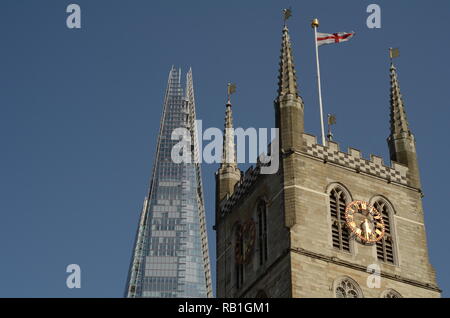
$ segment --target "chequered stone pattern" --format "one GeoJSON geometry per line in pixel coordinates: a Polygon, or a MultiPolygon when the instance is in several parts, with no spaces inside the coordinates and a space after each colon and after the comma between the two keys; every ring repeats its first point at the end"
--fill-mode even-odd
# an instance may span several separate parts
{"type": "Polygon", "coordinates": [[[244,175],[236,186],[234,193],[226,200],[224,202],[221,211],[223,215],[230,211],[237,202],[243,197],[256,181],[260,173],[262,164],[258,163],[255,168],[252,166],[246,171],[244,175]]]}
{"type": "Polygon", "coordinates": [[[398,183],[406,185],[407,183],[406,173],[409,168],[394,163],[392,168],[383,165],[381,157],[371,156],[373,160],[366,160],[362,158],[359,151],[352,149],[351,148],[350,153],[346,153],[339,151],[338,144],[331,142],[329,143],[329,147],[324,147],[315,142],[316,138],[313,136],[305,135],[305,152],[311,156],[350,168],[355,169],[356,171],[365,173],[398,183]]]}
{"type": "MultiPolygon", "coordinates": [[[[305,152],[313,157],[340,165],[349,168],[393,182],[405,185],[408,185],[406,175],[408,168],[394,162],[392,167],[384,166],[382,158],[375,156],[371,156],[372,160],[367,160],[361,157],[361,153],[357,150],[351,148],[350,153],[346,153],[339,151],[338,144],[333,142],[329,142],[329,147],[324,147],[316,143],[316,137],[310,135],[304,134],[305,148],[305,152]]],[[[245,173],[241,180],[236,186],[234,193],[228,199],[224,201],[221,210],[223,215],[230,211],[237,202],[243,197],[256,181],[260,174],[262,164],[258,163],[255,167],[250,167],[245,173]]]]}

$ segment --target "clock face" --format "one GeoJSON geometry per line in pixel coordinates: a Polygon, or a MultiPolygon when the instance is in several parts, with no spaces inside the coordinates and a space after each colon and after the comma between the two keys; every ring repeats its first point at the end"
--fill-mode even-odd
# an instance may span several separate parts
{"type": "Polygon", "coordinates": [[[368,203],[364,201],[354,201],[347,205],[345,212],[346,223],[349,229],[364,243],[374,243],[379,241],[383,238],[385,231],[385,227],[382,215],[372,206],[368,203]]]}
{"type": "Polygon", "coordinates": [[[253,219],[248,219],[244,224],[240,225],[238,230],[236,233],[235,258],[237,264],[248,264],[251,259],[255,245],[255,237],[256,231],[255,224],[253,219]]]}

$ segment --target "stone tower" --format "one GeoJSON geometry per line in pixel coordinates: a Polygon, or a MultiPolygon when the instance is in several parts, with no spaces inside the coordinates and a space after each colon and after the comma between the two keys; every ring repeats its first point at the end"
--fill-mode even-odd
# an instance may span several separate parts
{"type": "MultiPolygon", "coordinates": [[[[275,100],[275,124],[279,131],[279,150],[280,168],[276,174],[261,174],[261,164],[249,168],[239,179],[235,162],[230,167],[222,164],[216,175],[216,185],[217,297],[440,297],[434,270],[429,262],[422,204],[422,196],[414,137],[409,128],[399,86],[396,68],[392,64],[390,69],[391,79],[391,131],[388,139],[391,161],[390,165],[385,165],[382,158],[372,155],[369,160],[362,158],[360,151],[351,148],[346,152],[341,151],[337,143],[329,141],[326,146],[319,145],[315,137],[304,132],[304,104],[298,92],[297,81],[288,28],[284,26],[282,33],[282,42],[278,80],[278,95],[275,100]],[[369,207],[378,212],[377,219],[383,219],[383,234],[374,242],[362,241],[351,231],[345,210],[355,201],[360,201],[361,209],[369,207]]],[[[231,105],[227,105],[226,127],[231,127],[231,105]]],[[[224,145],[232,144],[234,157],[234,145],[225,133],[224,145]]],[[[231,151],[231,147],[224,147],[224,157],[231,151]]]]}

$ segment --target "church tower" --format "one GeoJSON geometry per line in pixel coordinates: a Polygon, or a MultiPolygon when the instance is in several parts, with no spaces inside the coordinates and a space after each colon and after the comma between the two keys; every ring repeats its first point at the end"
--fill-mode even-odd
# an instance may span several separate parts
{"type": "MultiPolygon", "coordinates": [[[[391,93],[390,105],[391,131],[388,140],[391,163],[386,165],[381,157],[371,155],[369,160],[362,158],[360,151],[352,148],[342,152],[337,143],[330,141],[325,146],[317,143],[316,137],[304,132],[304,103],[298,92],[296,74],[288,28],[284,25],[278,77],[278,95],[275,100],[275,124],[279,131],[279,153],[280,167],[276,174],[261,174],[261,162],[250,168],[238,179],[234,163],[231,169],[233,175],[225,173],[223,163],[217,173],[216,219],[217,261],[217,297],[296,297],[340,297],[344,298],[381,297],[440,297],[434,270],[429,261],[422,204],[422,195],[414,137],[409,128],[404,104],[401,95],[396,67],[390,65],[391,93]]],[[[227,106],[226,127],[230,127],[231,105],[227,106]]]]}

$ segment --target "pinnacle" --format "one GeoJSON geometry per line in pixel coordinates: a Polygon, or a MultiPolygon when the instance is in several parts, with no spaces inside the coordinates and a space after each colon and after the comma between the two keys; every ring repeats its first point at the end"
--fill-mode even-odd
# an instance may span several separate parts
{"type": "Polygon", "coordinates": [[[237,166],[235,153],[234,132],[233,127],[232,108],[229,100],[226,105],[225,119],[224,132],[223,141],[222,162],[220,166],[221,169],[227,167],[233,167],[235,170],[237,166]]]}
{"type": "Polygon", "coordinates": [[[405,133],[410,134],[410,132],[405,110],[405,108],[402,96],[399,85],[397,72],[395,66],[391,63],[390,72],[391,82],[390,95],[391,113],[390,111],[391,136],[399,138],[405,133]]]}
{"type": "Polygon", "coordinates": [[[284,26],[283,31],[282,41],[282,45],[279,66],[280,64],[278,80],[279,78],[278,87],[278,99],[284,99],[288,95],[293,95],[298,98],[297,83],[295,66],[292,53],[291,44],[290,38],[287,26],[284,26]]]}

